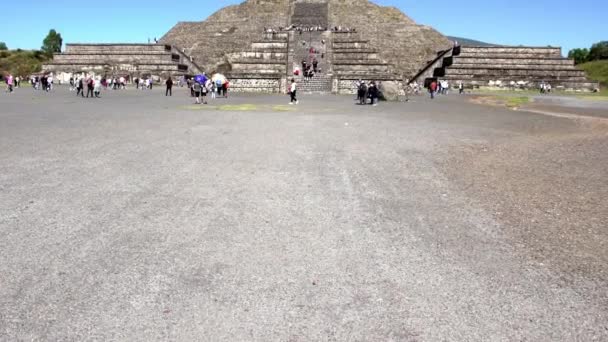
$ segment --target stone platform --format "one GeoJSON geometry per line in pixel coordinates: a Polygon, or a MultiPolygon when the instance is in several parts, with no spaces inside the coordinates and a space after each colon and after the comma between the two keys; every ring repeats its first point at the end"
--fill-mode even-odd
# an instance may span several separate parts
{"type": "Polygon", "coordinates": [[[134,77],[146,75],[163,76],[177,76],[201,72],[200,67],[181,51],[173,46],[164,44],[67,44],[65,52],[55,55],[52,61],[43,66],[43,71],[59,73],[78,73],[115,74],[127,74],[134,77]]]}
{"type": "Polygon", "coordinates": [[[576,67],[573,60],[562,57],[561,48],[557,47],[495,46],[460,46],[439,52],[436,58],[411,79],[422,83],[428,83],[431,79],[449,80],[454,86],[462,81],[467,87],[501,87],[538,88],[543,81],[551,84],[553,89],[584,91],[589,91],[599,88],[598,84],[589,80],[584,72],[576,67]]]}

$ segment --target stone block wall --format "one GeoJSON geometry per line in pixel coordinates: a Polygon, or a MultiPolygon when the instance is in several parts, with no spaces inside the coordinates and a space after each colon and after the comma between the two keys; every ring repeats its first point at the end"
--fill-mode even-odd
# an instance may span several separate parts
{"type": "Polygon", "coordinates": [[[593,90],[599,86],[588,80],[584,71],[580,70],[575,66],[573,61],[562,57],[561,48],[551,47],[498,46],[491,47],[460,46],[456,54],[456,47],[452,53],[445,54],[441,60],[435,63],[432,75],[420,75],[419,84],[433,77],[442,80],[448,80],[454,85],[462,82],[467,86],[515,87],[536,88],[543,82],[549,82],[554,89],[581,90],[593,90]]]}
{"type": "MultiPolygon", "coordinates": [[[[359,79],[336,79],[334,82],[334,92],[338,94],[347,95],[353,95],[357,93],[357,87],[356,83],[359,79]]],[[[402,81],[388,80],[384,80],[386,82],[391,82],[395,83],[400,90],[397,95],[401,96],[405,96],[405,89],[402,81]]],[[[384,81],[382,80],[374,79],[363,79],[361,80],[369,84],[371,81],[375,81],[377,85],[384,81]]]]}
{"type": "Polygon", "coordinates": [[[253,78],[234,78],[230,79],[230,92],[234,92],[241,93],[239,92],[258,93],[279,93],[282,89],[282,78],[262,78],[263,76],[253,78]]]}
{"type": "Polygon", "coordinates": [[[54,56],[53,60],[43,65],[43,70],[47,72],[82,73],[109,73],[124,72],[135,76],[139,75],[150,74],[154,76],[165,76],[170,75],[177,76],[193,72],[188,65],[181,63],[185,60],[179,51],[168,45],[154,44],[67,44],[65,52],[54,56]]]}

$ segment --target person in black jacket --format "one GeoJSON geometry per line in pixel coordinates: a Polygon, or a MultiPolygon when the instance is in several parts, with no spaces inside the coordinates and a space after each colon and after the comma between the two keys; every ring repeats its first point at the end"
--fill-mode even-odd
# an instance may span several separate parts
{"type": "Polygon", "coordinates": [[[377,106],[378,98],[378,89],[375,82],[373,80],[370,84],[368,91],[371,102],[370,104],[374,106],[377,106]]]}
{"type": "Polygon", "coordinates": [[[171,77],[169,77],[166,82],[166,96],[172,96],[172,93],[173,81],[171,77]]]}

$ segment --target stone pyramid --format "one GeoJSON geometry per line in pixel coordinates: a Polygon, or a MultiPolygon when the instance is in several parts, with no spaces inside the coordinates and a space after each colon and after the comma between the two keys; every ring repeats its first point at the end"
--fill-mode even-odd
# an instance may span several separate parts
{"type": "Polygon", "coordinates": [[[209,72],[222,69],[222,65],[229,63],[228,56],[239,51],[245,51],[262,36],[265,27],[286,27],[297,21],[301,24],[307,23],[306,15],[294,16],[296,8],[307,10],[305,4],[310,4],[310,18],[315,18],[315,23],[328,28],[337,27],[356,29],[360,39],[364,39],[381,60],[392,65],[394,74],[404,77],[412,75],[436,56],[436,51],[449,47],[450,43],[446,37],[430,27],[419,25],[395,8],[379,6],[367,0],[248,0],[239,5],[229,6],[218,11],[202,22],[180,22],[161,39],[162,43],[173,45],[181,49],[187,54],[191,55],[196,63],[209,72]]]}

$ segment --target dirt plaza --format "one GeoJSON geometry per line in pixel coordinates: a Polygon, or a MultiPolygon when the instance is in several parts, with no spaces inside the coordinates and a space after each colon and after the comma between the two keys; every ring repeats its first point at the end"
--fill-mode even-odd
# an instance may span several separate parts
{"type": "Polygon", "coordinates": [[[235,95],[196,106],[183,89],[175,89],[172,97],[164,97],[164,89],[108,91],[99,99],[81,99],[61,86],[50,94],[23,88],[0,98],[0,340],[109,340],[358,341],[608,340],[608,108],[601,104],[580,108],[577,104],[541,101],[527,110],[471,103],[469,96],[414,97],[410,102],[381,102],[379,106],[357,106],[351,96],[300,95],[300,104],[290,107],[286,95],[235,95]],[[551,116],[552,105],[563,109],[551,116]]]}

